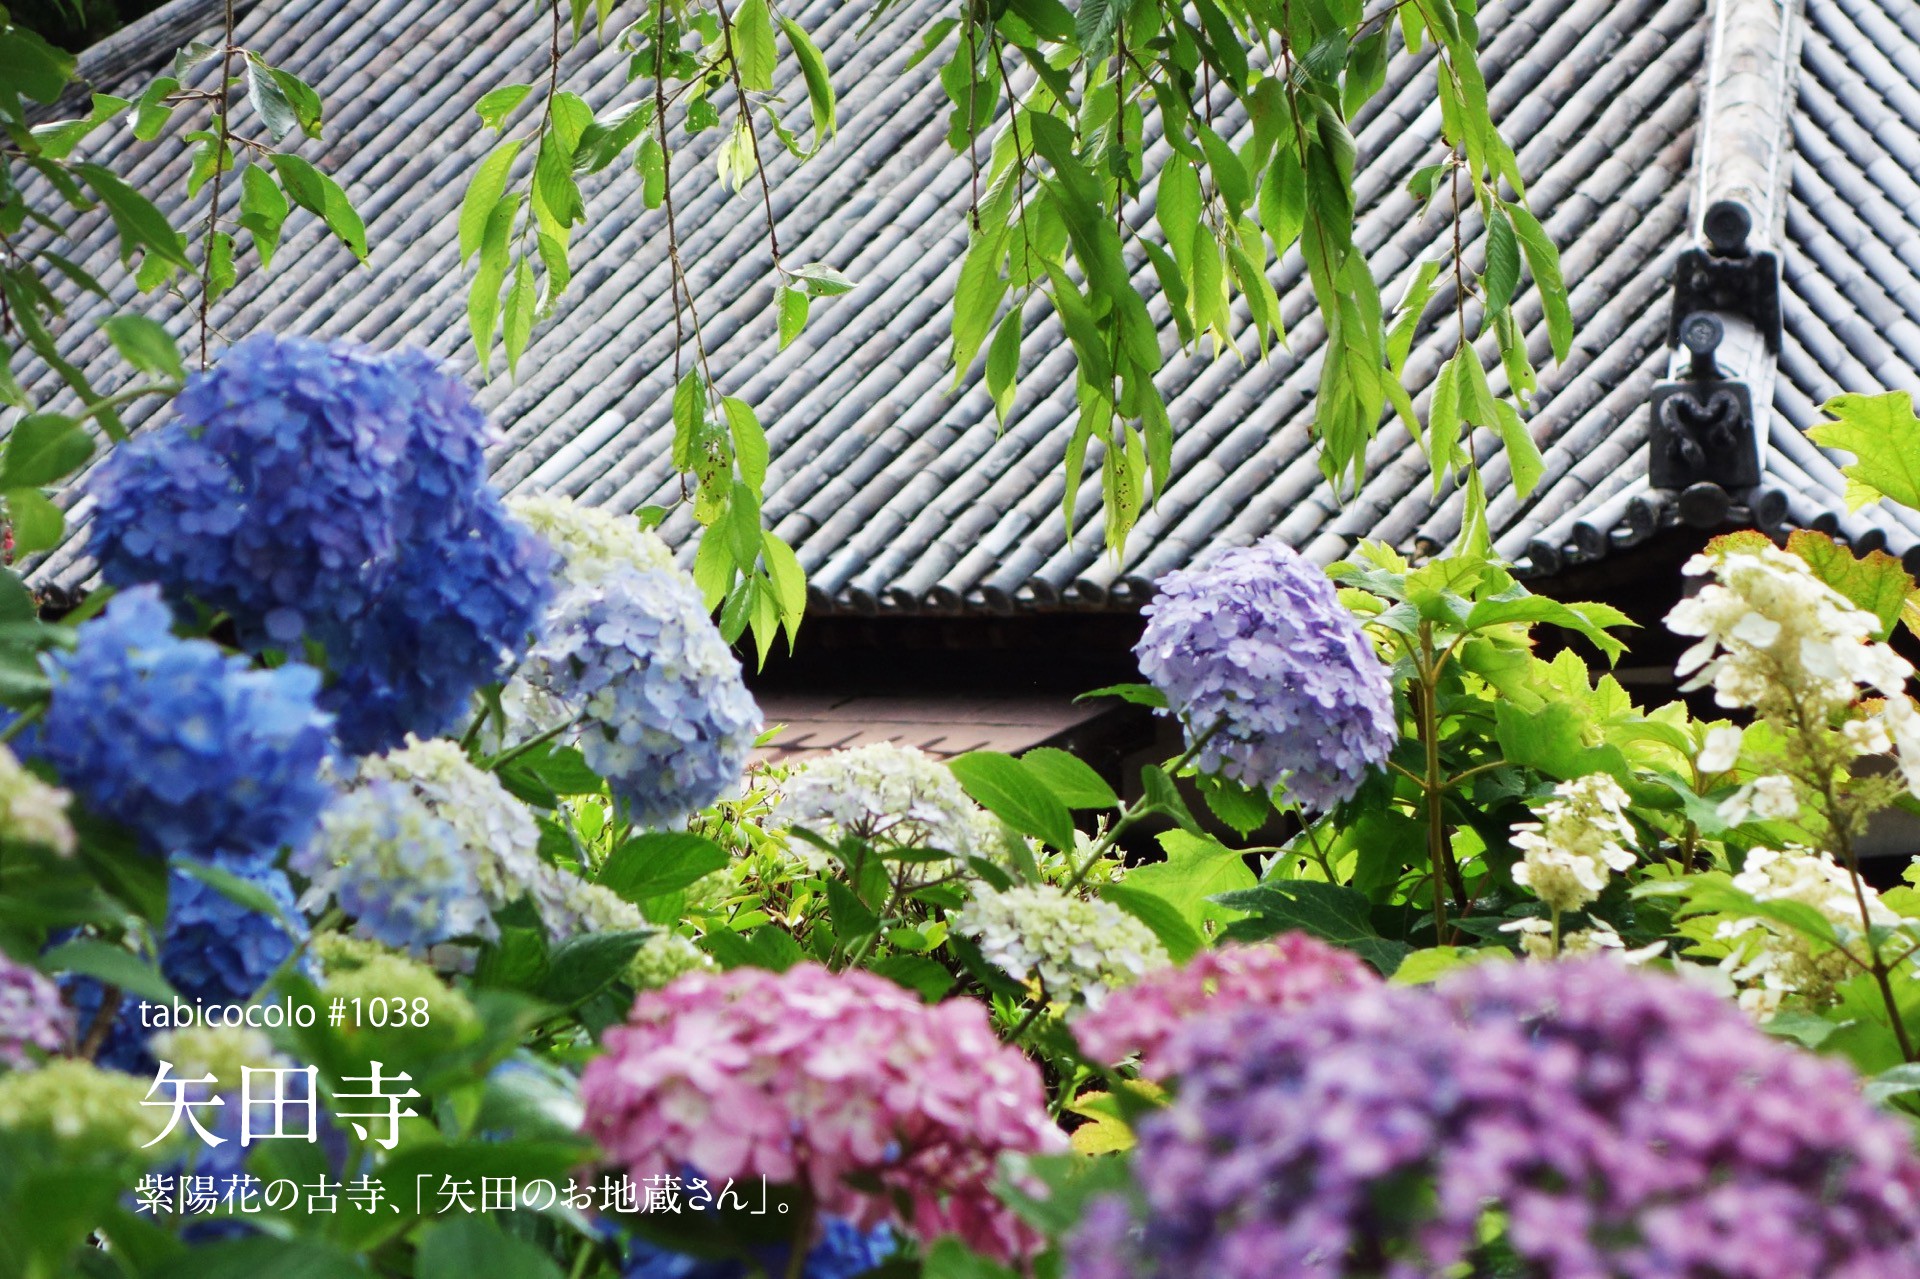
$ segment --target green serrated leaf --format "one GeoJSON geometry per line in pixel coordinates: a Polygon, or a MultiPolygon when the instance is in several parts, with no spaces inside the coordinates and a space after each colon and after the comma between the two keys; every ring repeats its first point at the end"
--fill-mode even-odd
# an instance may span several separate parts
{"type": "Polygon", "coordinates": [[[124,313],[102,321],[101,327],[120,354],[136,369],[151,376],[176,380],[184,377],[185,370],[177,345],[163,325],[148,317],[124,313]]]}
{"type": "Polygon", "coordinates": [[[803,331],[808,315],[810,301],[808,296],[803,290],[783,285],[777,292],[779,345],[783,351],[803,331]]]}
{"type": "Polygon", "coordinates": [[[1524,206],[1516,202],[1504,205],[1539,291],[1555,360],[1564,363],[1571,349],[1573,326],[1571,311],[1557,250],[1541,225],[1524,206]]]}
{"type": "Polygon", "coordinates": [[[532,93],[532,86],[524,84],[511,84],[492,89],[481,97],[475,108],[485,127],[498,130],[504,123],[506,117],[532,93]]]}
{"type": "MultiPolygon", "coordinates": [[[[732,432],[736,462],[742,480],[757,494],[764,486],[769,458],[769,450],[765,433],[751,407],[743,400],[730,396],[721,398],[721,408],[732,432]]],[[[744,562],[751,563],[752,554],[749,550],[744,562]]],[[[758,542],[757,522],[753,541],[758,542]]]]}
{"type": "Polygon", "coordinates": [[[791,19],[781,15],[779,22],[793,49],[807,87],[815,135],[814,147],[805,154],[811,155],[837,132],[836,102],[824,56],[803,28],[791,19]]]}
{"type": "Polygon", "coordinates": [[[19,419],[14,425],[6,443],[4,471],[0,473],[0,487],[11,489],[36,489],[63,479],[84,464],[93,453],[94,445],[90,435],[73,419],[62,414],[38,413],[19,419]]]}
{"type": "Polygon", "coordinates": [[[269,68],[256,57],[248,57],[245,70],[245,80],[249,102],[273,142],[278,144],[301,125],[295,109],[281,85],[272,75],[269,68]]]}
{"type": "Polygon", "coordinates": [[[480,249],[485,239],[489,220],[505,193],[509,172],[521,146],[520,139],[509,139],[498,146],[473,171],[463,197],[458,226],[458,239],[462,266],[480,249]]]}
{"type": "Polygon", "coordinates": [[[1492,314],[1509,306],[1518,283],[1521,257],[1515,229],[1502,207],[1497,204],[1489,215],[1487,225],[1486,268],[1482,276],[1482,288],[1490,324],[1492,314]]]}
{"type": "Polygon", "coordinates": [[[156,79],[142,94],[135,104],[135,119],[131,130],[138,141],[149,142],[157,138],[171,119],[174,107],[165,100],[181,88],[181,80],[172,76],[164,76],[156,79]]]}
{"type": "Polygon", "coordinates": [[[530,338],[534,322],[537,293],[531,262],[523,255],[516,262],[502,313],[502,337],[511,377],[517,373],[517,364],[530,338]]]}
{"type": "Polygon", "coordinates": [[[1118,807],[1120,800],[1112,788],[1088,763],[1066,751],[1049,747],[1036,747],[1024,753],[1019,759],[1027,770],[1048,786],[1069,809],[1097,809],[1118,807]]]}
{"type": "Polygon", "coordinates": [[[179,269],[191,271],[192,265],[186,255],[184,238],[175,230],[156,206],[110,171],[96,164],[80,163],[72,166],[72,172],[92,189],[108,210],[121,240],[121,260],[127,263],[136,250],[144,251],[156,259],[179,269]]]}
{"type": "Polygon", "coordinates": [[[1270,880],[1252,888],[1220,894],[1211,900],[1247,913],[1247,917],[1230,924],[1225,935],[1232,941],[1258,941],[1295,928],[1356,952],[1384,976],[1395,972],[1413,948],[1403,942],[1383,938],[1372,924],[1370,902],[1354,889],[1313,880],[1270,880]]]}
{"type": "Polygon", "coordinates": [[[345,192],[334,179],[322,173],[306,160],[290,154],[276,153],[270,159],[288,196],[301,207],[319,216],[328,228],[348,246],[358,260],[365,262],[367,255],[366,227],[345,192]]]}
{"type": "Polygon", "coordinates": [[[1920,510],[1920,419],[1914,415],[1911,394],[1902,390],[1876,395],[1846,394],[1832,398],[1821,409],[1835,421],[1814,426],[1807,434],[1819,445],[1853,454],[1857,461],[1841,468],[1848,481],[1846,498],[1852,510],[1884,498],[1920,510]]]}

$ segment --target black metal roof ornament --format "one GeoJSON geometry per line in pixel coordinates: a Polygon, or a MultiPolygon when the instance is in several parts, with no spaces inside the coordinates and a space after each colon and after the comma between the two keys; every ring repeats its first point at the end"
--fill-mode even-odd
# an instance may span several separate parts
{"type": "Polygon", "coordinates": [[[1654,388],[1651,400],[1649,488],[1675,495],[1669,508],[1686,524],[1705,528],[1731,521],[1759,525],[1781,505],[1762,489],[1781,335],[1781,263],[1776,251],[1784,197],[1782,189],[1800,15],[1797,0],[1717,0],[1697,158],[1696,237],[1676,261],[1669,326],[1670,376],[1654,388]]]}

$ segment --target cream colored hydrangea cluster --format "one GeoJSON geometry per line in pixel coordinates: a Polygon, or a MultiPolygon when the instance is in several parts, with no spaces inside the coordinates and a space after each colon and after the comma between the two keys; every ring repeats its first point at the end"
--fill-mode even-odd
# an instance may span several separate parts
{"type": "Polygon", "coordinates": [[[1868,959],[1867,943],[1862,934],[1861,894],[1866,898],[1867,916],[1875,925],[1897,925],[1903,918],[1885,905],[1871,885],[1860,884],[1828,853],[1791,845],[1783,849],[1755,848],[1748,853],[1742,872],[1733,878],[1733,886],[1762,902],[1793,901],[1813,908],[1836,929],[1853,957],[1819,944],[1786,924],[1755,918],[1730,920],[1719,925],[1715,936],[1735,945],[1723,967],[1740,988],[1743,1007],[1769,1017],[1789,995],[1816,1004],[1830,997],[1835,986],[1860,970],[1855,961],[1868,959]]]}
{"type": "MultiPolygon", "coordinates": [[[[1004,860],[1007,835],[1004,825],[974,803],[945,764],[915,747],[883,742],[832,752],[796,767],[787,779],[776,812],[781,823],[806,829],[834,843],[850,834],[883,846],[929,848],[959,856],[1004,860]]],[[[822,849],[796,839],[794,849],[816,873],[831,869],[834,859],[822,849]]]]}
{"type": "Polygon", "coordinates": [[[1557,953],[1551,921],[1537,917],[1525,917],[1501,925],[1500,931],[1517,934],[1520,951],[1529,958],[1539,960],[1574,958],[1600,953],[1612,954],[1628,965],[1643,964],[1664,953],[1666,942],[1657,942],[1641,947],[1629,949],[1620,934],[1604,921],[1596,921],[1591,927],[1565,932],[1559,937],[1557,953]]]}
{"type": "Polygon", "coordinates": [[[589,581],[617,568],[658,569],[675,567],[672,552],[658,535],[642,527],[637,519],[553,495],[514,497],[507,504],[512,514],[548,542],[564,563],[559,575],[569,584],[589,581]]]}
{"type": "Polygon", "coordinates": [[[44,847],[61,856],[70,856],[76,850],[76,835],[66,812],[71,796],[69,792],[45,783],[21,765],[14,753],[4,745],[0,745],[0,835],[9,840],[44,847]]]}
{"type": "Polygon", "coordinates": [[[160,1032],[151,1039],[149,1049],[154,1058],[172,1063],[174,1076],[183,1079],[202,1078],[210,1074],[225,1087],[239,1087],[243,1068],[258,1070],[286,1067],[290,1061],[275,1049],[271,1040],[260,1030],[246,1027],[192,1026],[160,1032]]]}
{"type": "MultiPolygon", "coordinates": [[[[336,933],[316,934],[311,949],[323,972],[322,985],[328,994],[351,1000],[356,994],[365,1001],[398,999],[410,1007],[415,998],[426,999],[433,1036],[457,1041],[478,1024],[478,1014],[466,996],[443,981],[429,966],[377,943],[336,933]]],[[[350,1014],[346,1029],[358,1029],[350,1014]]]]}
{"type": "Polygon", "coordinates": [[[1097,1010],[1110,990],[1129,985],[1147,972],[1171,962],[1165,950],[1145,924],[1110,903],[1073,897],[1050,885],[1031,884],[1000,891],[984,890],[952,917],[953,931],[972,937],[988,960],[1020,981],[1040,981],[1048,998],[1056,1005],[1078,1005],[1097,1010]]]}
{"type": "Polygon", "coordinates": [[[1523,855],[1513,870],[1513,878],[1556,912],[1576,910],[1597,899],[1606,886],[1610,872],[1628,870],[1638,859],[1628,846],[1635,834],[1625,814],[1630,798],[1609,775],[1593,774],[1557,784],[1554,798],[1536,809],[1539,821],[1515,824],[1512,843],[1523,855]]]}
{"type": "MultiPolygon", "coordinates": [[[[1665,622],[1675,633],[1699,639],[1681,658],[1677,673],[1687,680],[1682,691],[1712,686],[1719,706],[1750,709],[1786,724],[1824,724],[1870,694],[1886,699],[1876,715],[1854,717],[1840,726],[1840,738],[1855,755],[1880,755],[1896,749],[1907,786],[1920,795],[1920,713],[1905,695],[1914,668],[1877,639],[1878,620],[1822,581],[1800,557],[1770,546],[1695,556],[1685,567],[1688,575],[1711,575],[1715,579],[1671,610],[1665,622]]],[[[1711,731],[1699,762],[1704,772],[1722,772],[1737,759],[1738,729],[1722,728],[1711,731]]],[[[1787,816],[1787,789],[1776,780],[1767,796],[1748,786],[1730,802],[1735,813],[1767,815],[1762,803],[1787,816]]]]}
{"type": "Polygon", "coordinates": [[[1790,777],[1774,774],[1760,777],[1742,786],[1718,806],[1719,815],[1730,825],[1740,825],[1752,817],[1768,820],[1790,820],[1799,814],[1800,803],[1795,784],[1790,777]]]}
{"type": "MultiPolygon", "coordinates": [[[[0,1136],[50,1141],[59,1147],[63,1156],[81,1160],[113,1161],[141,1154],[143,1144],[153,1136],[152,1112],[141,1107],[150,1081],[103,1069],[78,1058],[55,1059],[37,1070],[0,1072],[0,1136]]],[[[173,1143],[162,1143],[147,1154],[163,1154],[173,1143]]]]}
{"type": "Polygon", "coordinates": [[[672,932],[662,931],[647,938],[635,953],[627,969],[627,980],[637,990],[651,990],[663,987],[688,972],[713,970],[717,965],[687,937],[672,932]]]}

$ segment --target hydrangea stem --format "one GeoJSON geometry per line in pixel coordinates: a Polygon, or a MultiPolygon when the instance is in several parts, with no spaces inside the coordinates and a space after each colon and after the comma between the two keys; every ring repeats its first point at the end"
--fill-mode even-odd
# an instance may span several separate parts
{"type": "Polygon", "coordinates": [[[1421,622],[1414,702],[1424,754],[1425,772],[1420,781],[1427,817],[1436,945],[1449,944],[1446,898],[1450,890],[1462,916],[1468,911],[1468,901],[1458,868],[1453,863],[1444,817],[1444,796],[1451,782],[1444,774],[1440,752],[1438,698],[1438,684],[1447,656],[1434,654],[1431,622],[1421,622]]]}
{"type": "Polygon", "coordinates": [[[811,1247],[816,1210],[812,1197],[803,1186],[800,1192],[800,1202],[794,1232],[783,1279],[804,1279],[808,1257],[811,1247]]]}

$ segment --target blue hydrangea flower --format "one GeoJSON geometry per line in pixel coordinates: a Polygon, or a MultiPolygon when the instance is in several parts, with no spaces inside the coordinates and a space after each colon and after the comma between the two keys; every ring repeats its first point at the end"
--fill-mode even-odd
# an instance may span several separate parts
{"type": "MultiPolygon", "coordinates": [[[[124,995],[118,1004],[116,1014],[100,1042],[100,1046],[93,1059],[97,1066],[130,1074],[151,1076],[156,1065],[148,1049],[148,1040],[155,1031],[141,1024],[142,1000],[124,995]]],[[[73,1009],[76,1042],[83,1040],[92,1029],[99,1013],[105,992],[101,984],[93,978],[67,975],[57,981],[73,1009]]]]}
{"type": "MultiPolygon", "coordinates": [[[[791,1253],[788,1245],[764,1246],[752,1250],[758,1268],[752,1270],[744,1260],[706,1258],[675,1252],[635,1238],[629,1246],[623,1279],[749,1279],[756,1273],[777,1276],[786,1274],[791,1253]]],[[[886,1224],[867,1232],[845,1219],[829,1218],[823,1227],[819,1241],[808,1251],[802,1272],[804,1279],[855,1279],[883,1265],[896,1249],[896,1240],[886,1224]]]]}
{"type": "MultiPolygon", "coordinates": [[[[170,876],[168,913],[160,950],[160,971],[186,1001],[244,1003],[252,998],[292,953],[299,940],[281,919],[249,907],[180,868],[177,862],[170,876]]],[[[299,920],[292,888],[285,874],[247,859],[211,857],[206,860],[267,892],[287,922],[299,920]]]]}
{"type": "MultiPolygon", "coordinates": [[[[248,1002],[294,950],[299,940],[278,919],[248,907],[180,868],[183,861],[198,860],[214,865],[264,890],[280,907],[287,920],[298,921],[291,884],[282,872],[262,865],[258,858],[216,855],[199,859],[176,858],[169,877],[169,905],[159,950],[159,969],[185,1004],[248,1002]]],[[[157,1030],[143,1021],[141,998],[125,995],[94,1059],[101,1066],[138,1075],[151,1075],[156,1065],[148,1044],[157,1030]]],[[[59,982],[73,1008],[76,1040],[89,1034],[102,1005],[104,990],[94,978],[68,975],[59,982]]]]}
{"type": "Polygon", "coordinates": [[[299,652],[318,642],[337,678],[322,701],[341,712],[341,740],[356,754],[444,728],[476,685],[497,676],[536,624],[549,590],[550,556],[543,543],[505,516],[485,477],[486,422],[456,378],[421,351],[375,353],[351,344],[260,336],[236,344],[214,370],[190,377],[172,421],[114,452],[93,483],[99,505],[91,537],[104,575],[111,583],[157,582],[176,600],[193,599],[231,614],[244,647],[299,652]]]}
{"type": "Polygon", "coordinates": [[[720,797],[738,781],[762,724],[760,713],[743,680],[740,665],[709,617],[696,585],[676,569],[616,569],[589,583],[571,586],[548,615],[548,636],[534,648],[518,677],[540,697],[528,698],[584,720],[579,741],[588,764],[606,780],[638,826],[669,826],[720,797]]]}
{"type": "Polygon", "coordinates": [[[329,749],[329,718],[315,707],[318,673],[297,664],[264,671],[206,641],[177,639],[169,629],[173,617],[156,588],[144,587],[120,593],[100,617],[80,626],[74,649],[43,658],[53,689],[49,710],[29,745],[94,812],[135,830],[156,853],[228,851],[265,854],[304,841],[330,792],[319,771],[329,749]]]}
{"type": "Polygon", "coordinates": [[[1202,772],[1220,773],[1258,791],[1284,786],[1289,797],[1312,809],[1325,809],[1352,796],[1370,770],[1383,764],[1398,737],[1389,674],[1324,573],[1275,539],[1223,552],[1203,567],[1169,573],[1145,611],[1148,626],[1134,651],[1142,671],[1181,720],[1189,746],[1205,738],[1195,762],[1202,772]]]}
{"type": "Polygon", "coordinates": [[[323,908],[329,899],[337,903],[363,936],[419,955],[435,944],[465,936],[493,937],[498,935],[474,867],[458,832],[407,788],[394,782],[376,779],[342,795],[322,814],[319,834],[291,858],[290,868],[311,882],[300,906],[312,912],[323,908]]]}
{"type": "Polygon", "coordinates": [[[338,738],[351,754],[369,754],[397,745],[410,733],[426,738],[445,732],[467,713],[474,689],[505,674],[537,629],[552,593],[553,553],[539,537],[511,518],[491,490],[473,499],[469,530],[443,538],[407,561],[391,589],[362,617],[352,633],[350,662],[333,661],[338,678],[322,698],[339,716],[338,738]]]}

